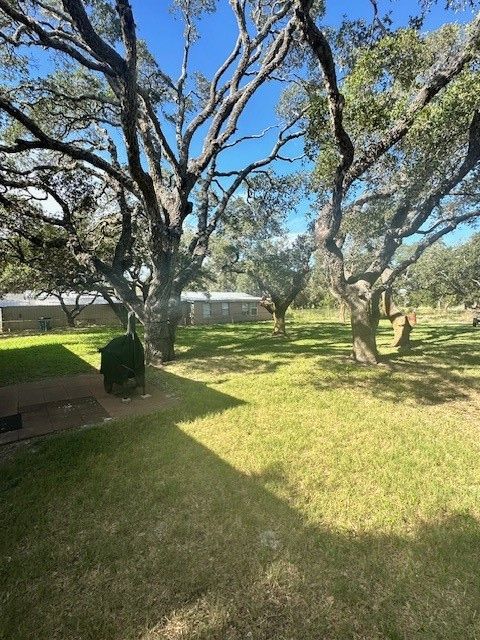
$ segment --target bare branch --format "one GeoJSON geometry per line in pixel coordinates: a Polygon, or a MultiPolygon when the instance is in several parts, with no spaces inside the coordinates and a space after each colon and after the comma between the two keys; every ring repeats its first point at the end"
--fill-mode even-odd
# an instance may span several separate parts
{"type": "Polygon", "coordinates": [[[392,269],[390,274],[383,284],[386,287],[390,286],[398,275],[404,271],[407,267],[416,262],[427,248],[436,242],[442,237],[455,229],[461,224],[480,217],[480,209],[469,212],[461,216],[454,217],[449,220],[444,220],[444,226],[437,230],[429,234],[419,243],[411,256],[392,269]]]}
{"type": "Polygon", "coordinates": [[[49,149],[54,151],[58,151],[73,159],[86,162],[103,171],[115,179],[126,188],[133,193],[137,193],[137,188],[130,178],[102,158],[84,148],[78,147],[70,143],[65,143],[49,136],[28,116],[24,112],[17,108],[7,100],[0,93],[0,110],[4,111],[21,124],[37,139],[35,140],[29,140],[17,139],[15,144],[10,146],[0,145],[0,151],[7,153],[20,153],[24,151],[35,149],[49,149]]]}
{"type": "Polygon", "coordinates": [[[112,72],[109,66],[95,61],[88,58],[80,51],[67,41],[72,39],[67,34],[56,32],[50,33],[43,28],[38,22],[21,12],[15,9],[13,5],[7,0],[0,0],[0,8],[7,15],[14,20],[20,23],[31,32],[37,35],[41,44],[52,48],[67,54],[85,67],[95,71],[99,71],[106,74],[111,74],[112,72]]]}
{"type": "MultiPolygon", "coordinates": [[[[107,43],[101,38],[93,27],[81,0],[63,0],[64,7],[69,14],[72,20],[85,42],[90,48],[94,56],[106,65],[117,75],[123,77],[126,72],[127,65],[124,59],[107,43]]],[[[118,4],[124,11],[126,3],[123,0],[119,0],[118,4]]],[[[124,30],[125,18],[121,21],[123,22],[122,31],[124,30]]]]}

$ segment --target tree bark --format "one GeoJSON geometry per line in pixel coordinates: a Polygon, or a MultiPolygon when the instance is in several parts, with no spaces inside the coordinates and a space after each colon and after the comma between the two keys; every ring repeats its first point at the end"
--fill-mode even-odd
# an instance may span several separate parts
{"type": "Polygon", "coordinates": [[[416,323],[416,315],[414,314],[406,315],[398,309],[392,300],[390,291],[387,291],[382,294],[382,310],[391,322],[394,332],[394,338],[391,346],[394,347],[407,348],[407,349],[411,347],[410,338],[410,334],[416,323]]]}
{"type": "Polygon", "coordinates": [[[145,328],[145,343],[146,361],[150,364],[161,364],[171,361],[175,358],[175,351],[174,347],[177,327],[182,316],[181,289],[174,286],[176,252],[179,244],[172,243],[171,250],[164,253],[159,263],[159,269],[154,271],[148,295],[145,304],[144,324],[145,328]]]}
{"type": "Polygon", "coordinates": [[[75,316],[68,312],[65,312],[66,317],[67,321],[67,325],[72,328],[74,328],[76,327],[75,316]]]}
{"type": "Polygon", "coordinates": [[[175,358],[175,352],[174,347],[176,331],[176,326],[170,324],[168,319],[157,320],[146,317],[144,329],[145,355],[147,364],[162,364],[171,361],[175,358]]]}
{"type": "Polygon", "coordinates": [[[379,356],[376,341],[376,330],[377,326],[373,319],[368,305],[361,305],[357,304],[351,306],[351,322],[353,338],[353,357],[355,361],[365,364],[377,364],[379,360],[379,356]]]}
{"type": "Polygon", "coordinates": [[[75,319],[78,314],[75,314],[75,309],[70,311],[64,301],[62,295],[53,293],[53,294],[59,301],[61,307],[66,317],[67,326],[71,328],[75,328],[76,324],[75,319]]]}
{"type": "Polygon", "coordinates": [[[281,304],[279,303],[278,299],[273,300],[272,298],[268,298],[264,295],[260,303],[272,316],[274,324],[272,335],[275,336],[286,336],[286,327],[285,314],[290,302],[281,304]]]}
{"type": "Polygon", "coordinates": [[[378,363],[380,359],[376,342],[376,333],[379,321],[379,295],[371,291],[369,287],[361,286],[348,287],[348,304],[351,314],[351,320],[353,343],[353,350],[352,355],[354,360],[359,363],[373,365],[378,363]]]}
{"type": "Polygon", "coordinates": [[[272,315],[273,315],[274,326],[273,331],[273,335],[281,337],[286,335],[286,325],[285,316],[286,310],[282,308],[275,307],[272,315]]]}
{"type": "Polygon", "coordinates": [[[99,289],[102,296],[106,301],[119,320],[123,328],[126,329],[127,327],[127,319],[128,313],[127,309],[123,303],[115,303],[114,301],[107,291],[103,289],[99,289]]]}
{"type": "Polygon", "coordinates": [[[173,321],[169,310],[170,301],[169,292],[164,290],[157,290],[157,287],[152,287],[145,305],[144,333],[146,361],[149,364],[162,364],[173,360],[175,356],[174,346],[176,330],[176,325],[173,321]]]}

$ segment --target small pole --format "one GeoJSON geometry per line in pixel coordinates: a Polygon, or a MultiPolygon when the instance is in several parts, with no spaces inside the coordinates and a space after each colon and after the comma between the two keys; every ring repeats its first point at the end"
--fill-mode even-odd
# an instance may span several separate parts
{"type": "Polygon", "coordinates": [[[131,335],[132,336],[135,334],[136,320],[135,314],[132,310],[128,313],[127,324],[127,334],[131,335]]]}

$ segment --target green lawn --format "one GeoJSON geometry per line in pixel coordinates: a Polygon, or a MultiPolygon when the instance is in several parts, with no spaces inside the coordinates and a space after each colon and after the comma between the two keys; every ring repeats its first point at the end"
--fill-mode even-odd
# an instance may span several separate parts
{"type": "MultiPolygon", "coordinates": [[[[180,395],[180,402],[157,414],[36,441],[5,457],[0,473],[0,639],[5,640],[283,640],[478,639],[480,635],[480,330],[464,324],[420,324],[412,335],[418,343],[412,354],[400,355],[387,347],[391,337],[388,325],[381,326],[380,345],[387,364],[371,369],[348,363],[349,327],[320,319],[315,313],[296,313],[289,340],[272,339],[265,324],[180,329],[180,358],[158,373],[168,393],[180,395]]],[[[97,348],[111,336],[108,331],[80,332],[0,339],[0,384],[98,367],[97,348]]]]}

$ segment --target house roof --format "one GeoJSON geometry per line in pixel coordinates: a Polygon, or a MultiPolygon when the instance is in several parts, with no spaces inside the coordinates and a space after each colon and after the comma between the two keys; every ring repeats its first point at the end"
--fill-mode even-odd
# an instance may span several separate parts
{"type": "Polygon", "coordinates": [[[253,296],[243,292],[204,292],[197,291],[193,292],[183,292],[181,296],[182,301],[190,302],[194,302],[198,301],[203,302],[258,302],[262,298],[255,296],[253,296]]]}
{"type": "MultiPolygon", "coordinates": [[[[42,306],[59,306],[59,300],[54,296],[46,296],[34,297],[35,294],[31,292],[24,292],[26,293],[16,294],[8,293],[2,298],[0,298],[0,308],[9,307],[42,306]]],[[[76,294],[72,293],[63,297],[66,305],[75,305],[76,299],[76,294]]],[[[88,294],[80,296],[79,303],[82,305],[87,304],[92,301],[95,295],[89,295],[88,294]]],[[[101,297],[96,298],[92,304],[106,304],[106,301],[101,297]]]]}
{"type": "MultiPolygon", "coordinates": [[[[181,294],[182,301],[187,302],[258,302],[261,298],[241,292],[190,292],[188,291],[181,294]]],[[[15,294],[7,293],[4,297],[0,299],[0,308],[11,307],[40,306],[59,306],[59,302],[57,298],[53,296],[48,296],[34,297],[33,292],[26,292],[21,294],[15,294]]],[[[67,305],[75,305],[76,294],[71,294],[64,296],[64,300],[67,305]]],[[[80,304],[88,304],[94,296],[92,295],[82,295],[79,300],[80,304]]],[[[92,304],[108,304],[102,297],[98,297],[92,304]]]]}

